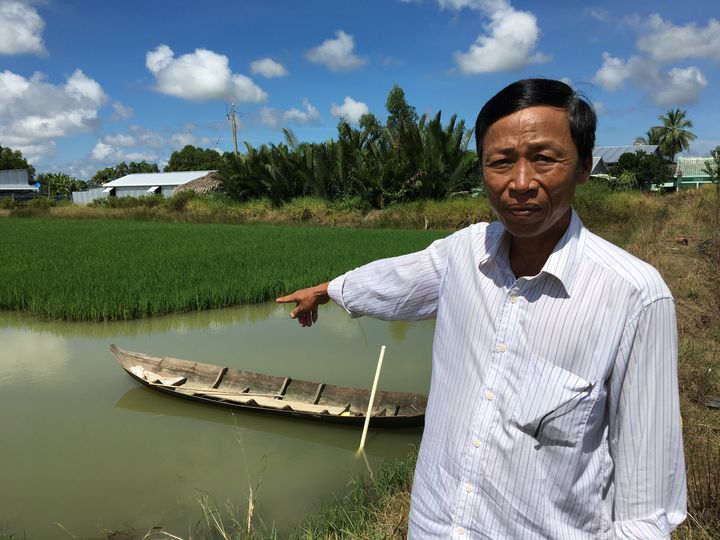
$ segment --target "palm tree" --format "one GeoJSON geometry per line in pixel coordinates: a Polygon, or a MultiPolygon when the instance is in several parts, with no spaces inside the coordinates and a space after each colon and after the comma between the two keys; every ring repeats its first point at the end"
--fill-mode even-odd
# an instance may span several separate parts
{"type": "Polygon", "coordinates": [[[670,109],[665,114],[658,117],[664,124],[661,126],[657,126],[650,129],[657,129],[660,134],[660,149],[662,153],[673,161],[677,153],[683,150],[688,150],[690,141],[696,140],[696,136],[689,129],[693,127],[693,122],[687,118],[686,111],[678,109],[670,109]]]}
{"type": "Polygon", "coordinates": [[[639,145],[657,145],[660,143],[661,135],[658,127],[652,127],[646,131],[646,133],[642,136],[636,137],[633,144],[636,146],[639,145]]]}

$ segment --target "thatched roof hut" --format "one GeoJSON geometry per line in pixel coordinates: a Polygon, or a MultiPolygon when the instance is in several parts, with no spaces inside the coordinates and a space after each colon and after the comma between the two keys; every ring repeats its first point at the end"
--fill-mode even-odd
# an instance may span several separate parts
{"type": "Polygon", "coordinates": [[[201,194],[212,193],[221,191],[221,182],[217,173],[217,171],[212,171],[204,176],[178,186],[175,188],[174,193],[189,190],[201,194]]]}

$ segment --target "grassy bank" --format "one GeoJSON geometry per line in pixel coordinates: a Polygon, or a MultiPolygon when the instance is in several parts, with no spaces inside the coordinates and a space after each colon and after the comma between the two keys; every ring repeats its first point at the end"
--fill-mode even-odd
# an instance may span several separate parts
{"type": "MultiPolygon", "coordinates": [[[[161,196],[104,199],[98,206],[79,206],[39,199],[27,204],[8,204],[6,208],[0,207],[0,217],[45,217],[63,219],[130,220],[169,222],[241,224],[309,224],[327,227],[419,229],[439,229],[454,230],[476,222],[493,220],[494,216],[485,197],[459,197],[442,201],[429,200],[395,204],[380,210],[371,209],[356,199],[334,202],[312,197],[299,198],[280,206],[273,206],[268,199],[255,200],[240,204],[221,196],[201,196],[183,192],[167,200],[161,196]]],[[[614,223],[621,227],[637,222],[641,214],[656,211],[661,204],[659,197],[637,192],[613,192],[601,184],[587,184],[579,187],[575,205],[586,224],[607,226],[614,223]]]]}
{"type": "Polygon", "coordinates": [[[69,320],[116,320],[263,301],[304,286],[326,280],[369,261],[420,249],[445,233],[434,231],[409,231],[334,229],[307,227],[208,225],[111,220],[64,220],[32,218],[0,220],[0,251],[4,256],[0,268],[0,309],[19,310],[38,315],[69,320]]]}

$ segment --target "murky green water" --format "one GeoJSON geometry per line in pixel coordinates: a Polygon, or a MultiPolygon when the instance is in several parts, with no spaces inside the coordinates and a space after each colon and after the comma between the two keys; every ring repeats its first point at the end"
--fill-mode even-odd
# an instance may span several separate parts
{"type": "MultiPolygon", "coordinates": [[[[161,395],[137,385],[122,370],[107,349],[112,342],[125,349],[201,361],[270,374],[370,388],[381,344],[388,345],[380,385],[383,389],[422,392],[428,391],[433,323],[389,323],[367,319],[351,320],[332,303],[321,310],[319,325],[303,330],[287,318],[288,307],[267,304],[120,323],[92,324],[50,322],[0,312],[0,530],[35,538],[70,538],[56,523],[79,537],[101,536],[103,530],[122,530],[160,526],[185,537],[200,515],[199,497],[208,492],[223,507],[228,499],[242,516],[246,511],[249,486],[257,493],[255,513],[269,527],[274,523],[283,531],[317,509],[320,501],[347,485],[350,479],[368,469],[365,462],[354,455],[361,435],[359,429],[200,405],[161,395]]],[[[374,470],[387,458],[402,456],[420,439],[421,430],[371,431],[365,444],[369,465],[374,470]]]]}

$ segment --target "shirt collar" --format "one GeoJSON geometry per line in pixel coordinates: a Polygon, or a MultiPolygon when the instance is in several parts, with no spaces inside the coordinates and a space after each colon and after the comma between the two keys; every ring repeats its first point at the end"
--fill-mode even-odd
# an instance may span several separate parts
{"type": "MultiPolygon", "coordinates": [[[[569,296],[572,292],[572,288],[581,258],[585,240],[585,229],[577,213],[572,208],[570,225],[556,245],[540,273],[551,275],[561,282],[569,296]]],[[[478,266],[481,266],[492,260],[510,273],[509,262],[509,253],[510,239],[500,221],[489,224],[485,237],[485,245],[478,262],[478,266]]]]}
{"type": "Polygon", "coordinates": [[[565,233],[556,245],[542,269],[541,273],[552,275],[560,281],[569,295],[572,295],[572,289],[581,259],[585,240],[585,229],[577,213],[572,208],[571,215],[571,221],[565,233]]]}

